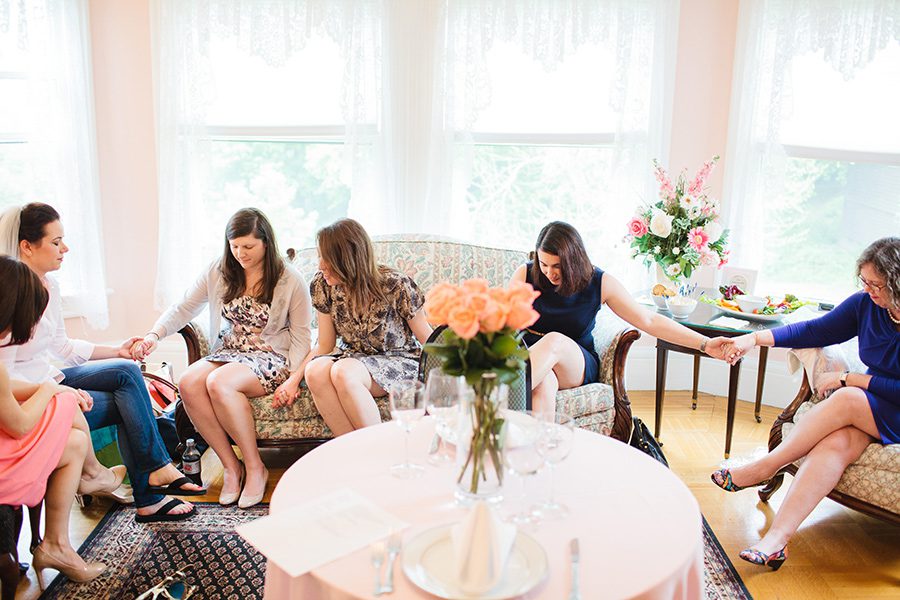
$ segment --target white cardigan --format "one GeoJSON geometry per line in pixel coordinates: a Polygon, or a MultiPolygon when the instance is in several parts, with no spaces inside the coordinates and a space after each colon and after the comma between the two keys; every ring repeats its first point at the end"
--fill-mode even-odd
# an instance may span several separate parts
{"type": "MultiPolygon", "coordinates": [[[[260,334],[261,339],[275,351],[288,359],[288,368],[292,371],[296,370],[310,350],[312,309],[308,286],[299,272],[285,263],[284,271],[275,286],[267,324],[260,334]]],[[[175,333],[200,314],[205,306],[209,304],[209,336],[212,350],[216,348],[220,340],[220,334],[225,286],[219,267],[219,260],[215,260],[187,291],[181,302],[169,308],[157,321],[153,328],[162,338],[175,333]]]]}

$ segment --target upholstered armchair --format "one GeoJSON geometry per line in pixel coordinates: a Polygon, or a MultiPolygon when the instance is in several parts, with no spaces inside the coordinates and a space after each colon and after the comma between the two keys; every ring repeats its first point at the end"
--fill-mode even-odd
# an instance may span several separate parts
{"type": "MultiPolygon", "coordinates": [[[[857,461],[847,468],[835,488],[827,496],[834,501],[867,514],[900,524],[900,444],[884,445],[880,443],[871,443],[857,461]]],[[[791,435],[792,429],[821,398],[815,387],[818,375],[825,372],[849,370],[862,371],[865,367],[859,362],[857,350],[852,342],[845,345],[811,349],[791,350],[789,354],[789,364],[792,372],[803,368],[803,379],[796,397],[776,420],[770,432],[769,443],[770,451],[791,435]]],[[[795,474],[803,459],[783,468],[758,494],[765,503],[782,484],[785,473],[795,474]]]]}
{"type": "MultiPolygon", "coordinates": [[[[392,236],[375,239],[374,244],[378,261],[414,278],[423,294],[441,281],[456,282],[475,277],[485,278],[492,285],[505,285],[517,267],[528,259],[524,252],[483,247],[427,236],[392,236]]],[[[558,409],[574,416],[577,426],[627,442],[632,428],[631,409],[624,386],[624,367],[628,350],[640,334],[620,320],[605,307],[598,315],[595,342],[598,354],[601,358],[601,382],[570,390],[561,391],[557,397],[558,409]]],[[[295,402],[290,407],[272,408],[272,395],[251,399],[259,445],[263,447],[304,445],[313,446],[331,438],[332,434],[319,415],[305,385],[295,402]]],[[[187,344],[189,364],[208,354],[208,342],[200,327],[192,322],[180,332],[187,344]]],[[[314,247],[297,251],[292,262],[308,282],[318,270],[317,252],[314,247]]],[[[390,420],[387,398],[376,401],[383,421],[390,420]]]]}

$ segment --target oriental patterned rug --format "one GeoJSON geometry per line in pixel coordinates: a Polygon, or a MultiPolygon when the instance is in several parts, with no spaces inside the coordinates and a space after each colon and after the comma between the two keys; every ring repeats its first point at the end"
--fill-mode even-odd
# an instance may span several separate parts
{"type": "MultiPolygon", "coordinates": [[[[246,543],[234,530],[237,525],[268,514],[268,505],[261,504],[246,511],[213,503],[195,503],[199,512],[196,516],[183,522],[142,525],[135,523],[133,509],[114,504],[79,550],[86,559],[104,561],[109,567],[108,572],[91,583],[74,584],[62,577],[57,577],[40,598],[63,600],[133,599],[184,565],[194,563],[186,578],[188,584],[200,586],[192,600],[238,600],[262,598],[266,559],[246,543]]],[[[710,600],[751,599],[750,595],[704,518],[704,528],[706,598],[710,600]]]]}

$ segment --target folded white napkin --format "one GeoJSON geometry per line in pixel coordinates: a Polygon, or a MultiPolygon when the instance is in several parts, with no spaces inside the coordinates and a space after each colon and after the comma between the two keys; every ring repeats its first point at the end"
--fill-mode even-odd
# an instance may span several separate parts
{"type": "Polygon", "coordinates": [[[516,526],[504,523],[498,518],[493,508],[483,501],[479,501],[470,511],[464,520],[452,528],[451,533],[454,551],[455,571],[460,588],[465,594],[474,595],[485,594],[501,582],[509,555],[516,535],[516,526]]]}
{"type": "Polygon", "coordinates": [[[747,321],[727,316],[721,316],[709,322],[710,325],[735,329],[745,329],[750,326],[748,321],[747,321]]]}

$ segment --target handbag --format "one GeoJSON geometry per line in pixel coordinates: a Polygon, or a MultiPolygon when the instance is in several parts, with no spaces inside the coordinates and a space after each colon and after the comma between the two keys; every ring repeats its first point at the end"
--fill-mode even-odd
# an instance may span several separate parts
{"type": "Polygon", "coordinates": [[[151,401],[151,406],[157,416],[174,410],[178,395],[178,389],[175,384],[171,365],[165,362],[161,363],[157,368],[149,369],[147,363],[141,362],[140,367],[151,401]]]}
{"type": "Polygon", "coordinates": [[[649,429],[643,421],[639,418],[633,417],[634,426],[629,445],[645,453],[660,462],[668,468],[669,466],[659,443],[651,433],[649,429]]]}

